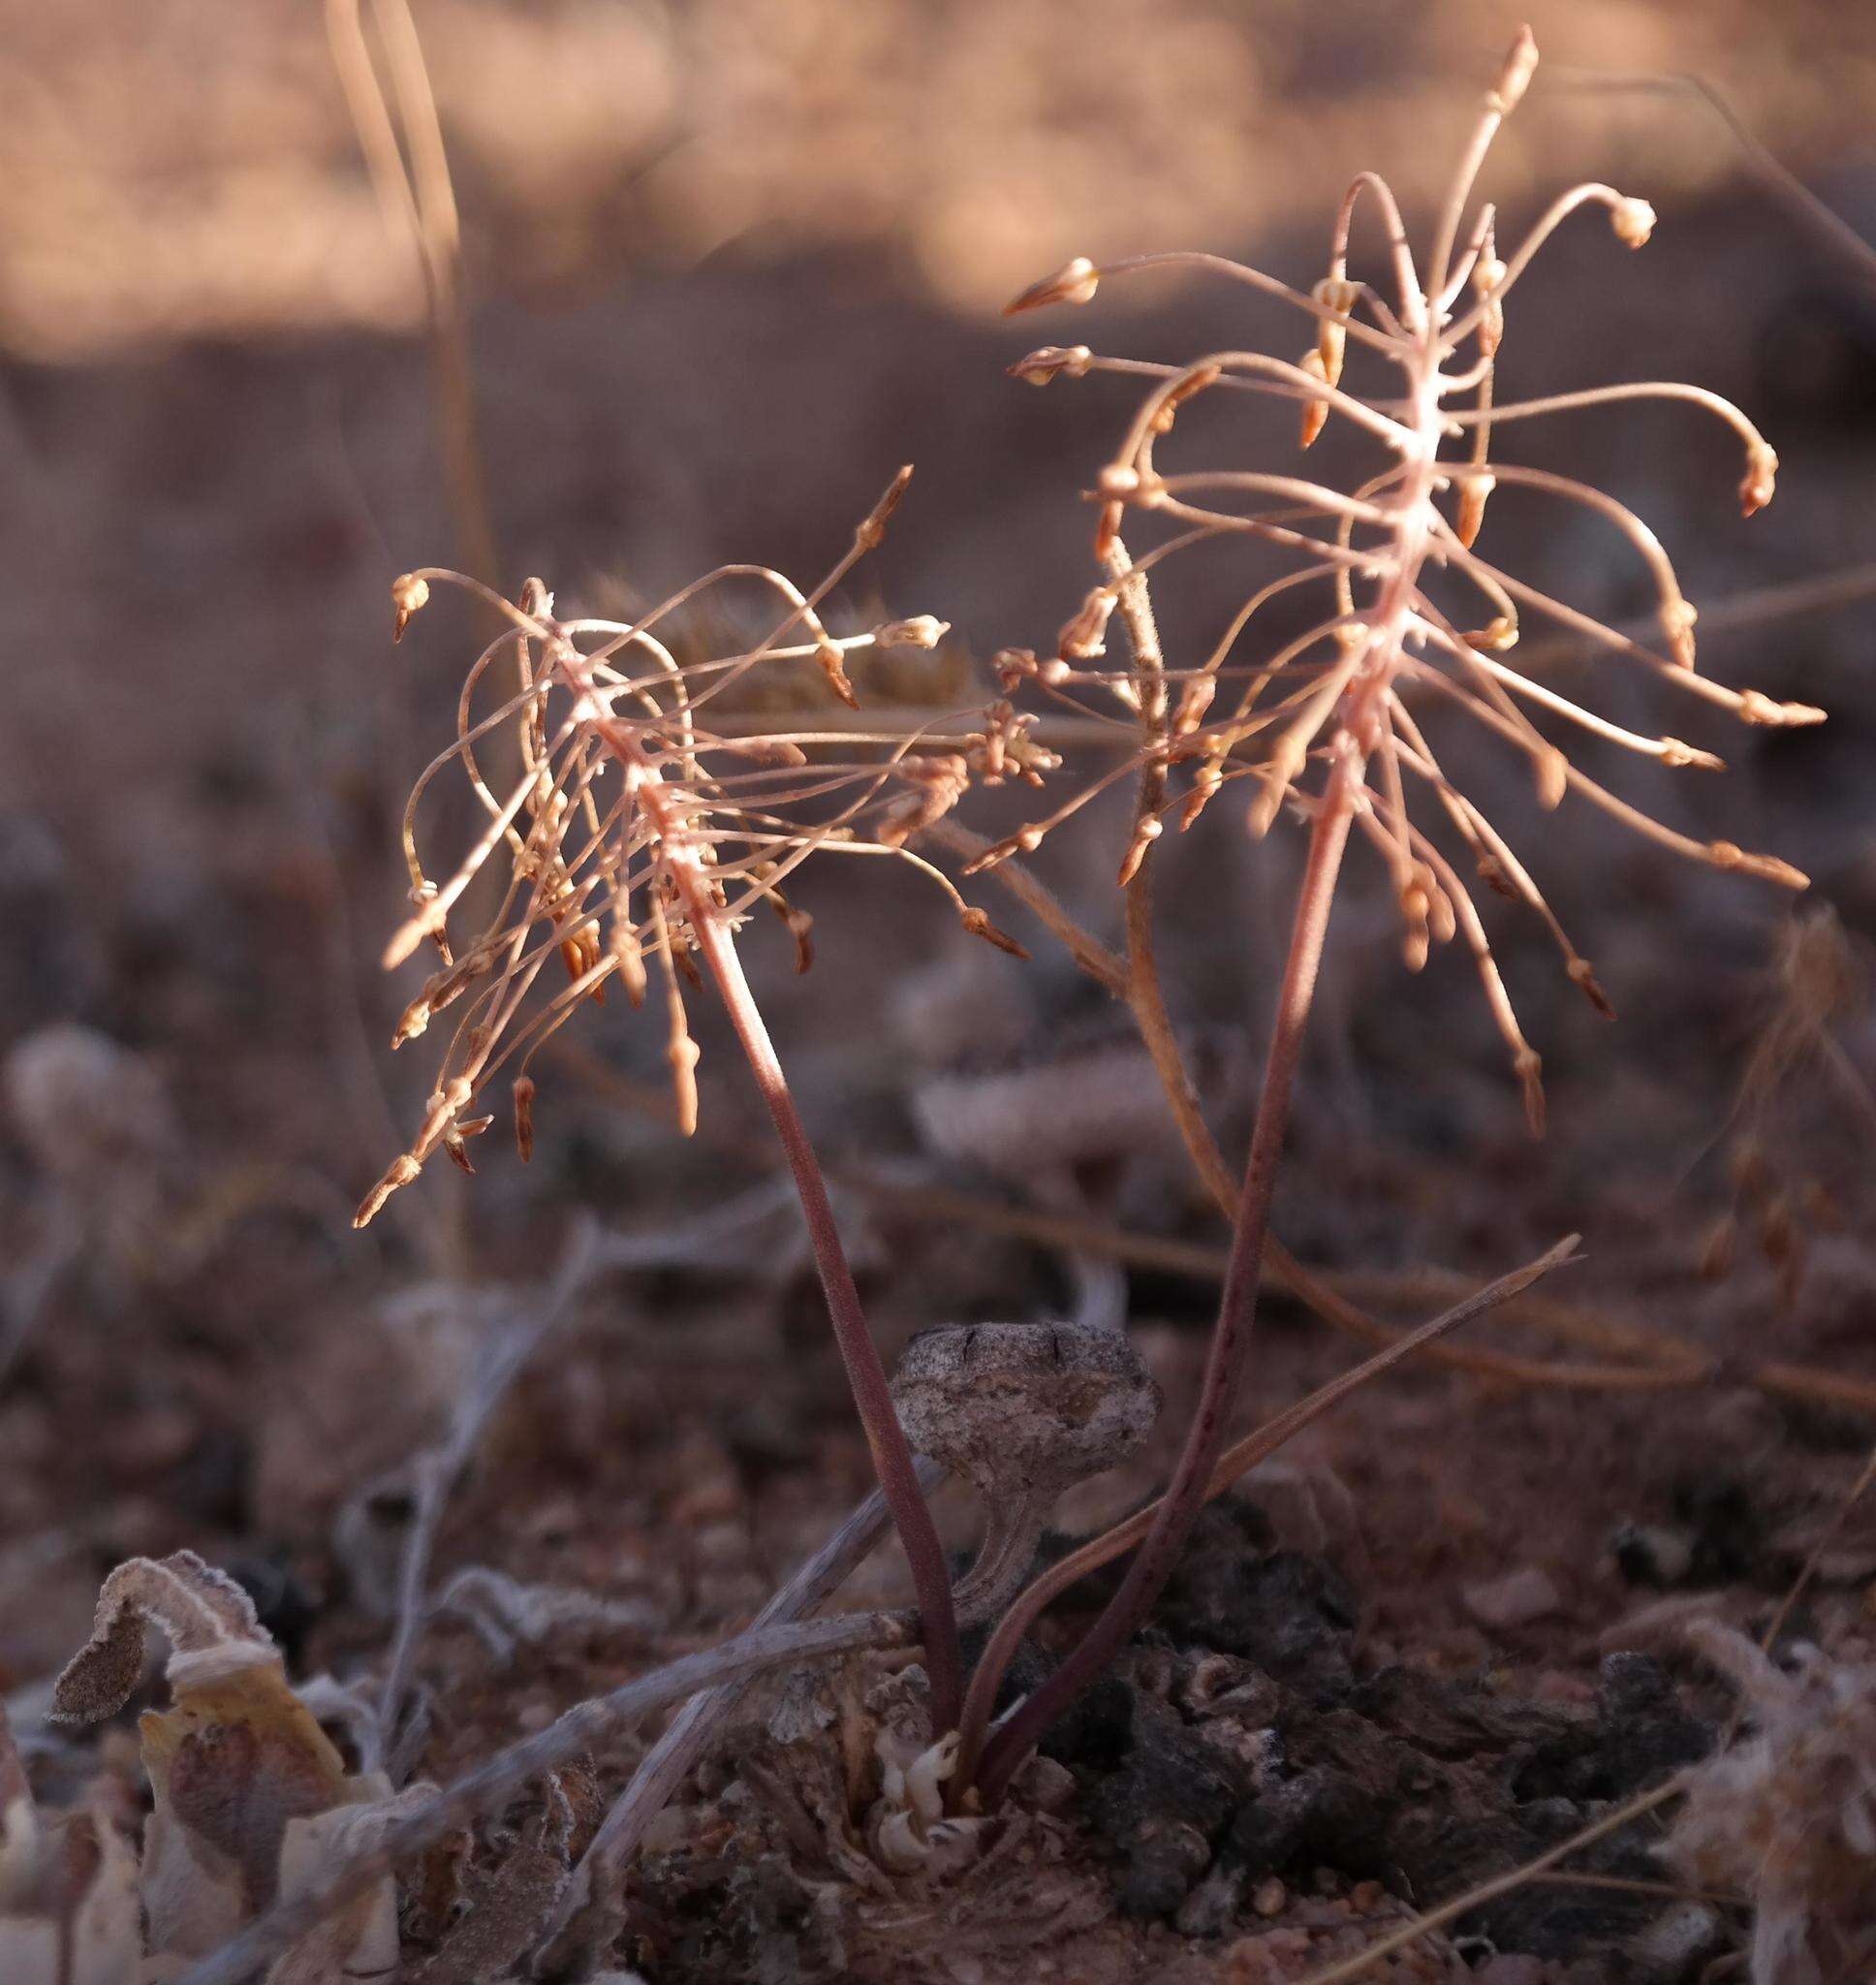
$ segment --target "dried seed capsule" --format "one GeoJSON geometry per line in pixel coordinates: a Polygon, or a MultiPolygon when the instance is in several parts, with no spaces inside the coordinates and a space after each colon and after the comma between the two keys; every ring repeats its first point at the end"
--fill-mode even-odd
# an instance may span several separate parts
{"type": "Polygon", "coordinates": [[[395,612],[392,639],[394,644],[400,641],[412,617],[427,604],[431,591],[426,580],[412,574],[404,574],[394,581],[391,589],[395,612]]]}
{"type": "MultiPolygon", "coordinates": [[[[1328,402],[1320,398],[1309,398],[1302,405],[1299,418],[1299,446],[1306,451],[1324,430],[1328,417],[1328,402]]],[[[1327,367],[1319,350],[1311,349],[1303,354],[1298,362],[1299,367],[1314,381],[1328,385],[1327,367]]]]}
{"type": "Polygon", "coordinates": [[[1646,243],[1657,221],[1655,211],[1646,200],[1632,197],[1618,200],[1610,209],[1611,228],[1619,239],[1632,248],[1640,248],[1646,243]]]}
{"type": "Polygon", "coordinates": [[[1030,353],[1008,369],[1009,375],[1036,386],[1045,386],[1063,376],[1076,379],[1085,376],[1092,362],[1092,352],[1084,344],[1069,347],[1044,346],[1030,353]]]}
{"type": "Polygon", "coordinates": [[[1009,316],[1032,309],[1065,303],[1081,304],[1092,299],[1098,287],[1099,270],[1085,256],[1077,256],[1052,274],[1033,284],[1005,305],[1003,314],[1009,316]]]}
{"type": "Polygon", "coordinates": [[[1773,496],[1778,460],[1776,453],[1767,444],[1758,441],[1749,448],[1747,468],[1738,488],[1743,516],[1750,517],[1769,503],[1773,496]]]}
{"type": "Polygon", "coordinates": [[[1486,502],[1495,486],[1495,478],[1489,475],[1467,476],[1460,486],[1454,530],[1459,542],[1469,550],[1475,542],[1482,526],[1486,502]]]}

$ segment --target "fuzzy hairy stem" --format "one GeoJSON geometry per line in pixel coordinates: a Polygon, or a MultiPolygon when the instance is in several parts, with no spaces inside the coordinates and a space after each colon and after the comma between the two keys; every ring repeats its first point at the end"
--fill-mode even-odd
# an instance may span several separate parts
{"type": "Polygon", "coordinates": [[[931,1692],[933,1729],[942,1732],[954,1727],[962,1700],[961,1659],[947,1560],[923,1496],[911,1450],[891,1401],[888,1380],[863,1314],[815,1150],[794,1102],[786,1078],[728,931],[724,929],[701,877],[688,862],[672,861],[699,950],[709,969],[770,1114],[797,1187],[834,1333],[882,1492],[892,1514],[915,1586],[931,1692]]]}
{"type": "Polygon", "coordinates": [[[1336,768],[1313,824],[1221,1302],[1198,1403],[1179,1460],[1151,1528],[1108,1607],[1052,1676],[1028,1697],[989,1741],[977,1780],[985,1803],[994,1805],[1037,1739],[1101,1674],[1142,1623],[1175,1564],[1205,1498],[1248,1356],[1265,1233],[1330,910],[1355,807],[1354,769],[1345,762],[1336,768]]]}

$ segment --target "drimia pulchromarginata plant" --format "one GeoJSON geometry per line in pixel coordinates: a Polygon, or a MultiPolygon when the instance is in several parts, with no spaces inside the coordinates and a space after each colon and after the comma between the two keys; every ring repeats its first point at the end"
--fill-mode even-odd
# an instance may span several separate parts
{"type": "Polygon", "coordinates": [[[1327,275],[1307,293],[1208,253],[1154,254],[1099,267],[1079,257],[1011,306],[1013,311],[1086,303],[1112,277],[1154,268],[1214,274],[1291,303],[1314,330],[1294,361],[1254,350],[1214,351],[1183,364],[1103,358],[1084,346],[1044,346],[1012,368],[1036,385],[1098,372],[1144,377],[1149,389],[1093,491],[1102,578],[1063,629],[1055,656],[1008,649],[997,658],[1006,699],[1028,691],[1083,714],[1115,706],[1134,745],[1100,777],[981,856],[973,868],[1011,863],[1131,775],[1138,784],[1119,880],[1129,884],[1151,856],[1169,819],[1187,829],[1229,786],[1247,797],[1246,825],[1256,836],[1287,812],[1303,823],[1307,842],[1225,1281],[1197,1406],[1166,1492],[1150,1514],[1090,1543],[1071,1562],[1081,1570],[1139,1544],[1110,1602],[1052,1674],[993,1725],[995,1691],[1019,1635],[1063,1586],[1046,1579],[1010,1603],[965,1691],[945,1560],[917,1480],[808,1140],[740,963],[737,936],[766,906],[806,934],[781,885],[811,855],[839,853],[905,860],[945,892],[968,929],[1014,952],[1017,948],[908,844],[977,785],[1018,776],[1035,785],[1060,767],[1007,700],[991,704],[981,730],[942,738],[801,726],[754,737],[711,730],[709,706],[756,669],[817,662],[838,694],[852,699],[843,658],[869,646],[931,644],[943,625],[922,616],[865,634],[831,637],[821,605],[861,553],[872,547],[904,487],[903,474],[856,535],[854,549],[810,595],[755,566],[721,568],[632,623],[556,616],[538,582],[512,603],[451,572],[407,574],[397,583],[398,631],[442,581],[479,592],[506,628],[474,663],[459,700],[456,740],[425,772],[413,795],[405,842],[417,910],[386,953],[397,965],[427,942],[442,955],[397,1038],[418,1034],[451,1001],[466,998],[427,1117],[360,1212],[366,1220],[439,1147],[461,1159],[465,1141],[490,1124],[471,1110],[499,1072],[512,1077],[515,1128],[524,1157],[531,1145],[533,1082],[526,1072],[538,1045],[610,980],[664,1004],[680,1119],[694,1122],[696,1053],[683,992],[699,967],[714,983],[766,1101],[798,1191],[853,1394],[913,1574],[937,1734],[960,1733],[954,1797],[993,1806],[1039,1737],[1147,1620],[1204,1502],[1231,1478],[1226,1434],[1244,1380],[1268,1213],[1327,930],[1351,838],[1381,856],[1399,910],[1406,961],[1417,968],[1432,945],[1462,939],[1473,957],[1537,1128],[1542,1122],[1540,1057],[1524,1040],[1458,859],[1489,889],[1523,903],[1550,931],[1566,971],[1606,1013],[1598,981],[1558,923],[1537,882],[1479,804],[1449,778],[1422,715],[1454,708],[1528,759],[1539,796],[1551,808],[1573,795],[1619,818],[1662,846],[1720,868],[1802,888],[1789,865],[1666,828],[1590,779],[1552,734],[1575,729],[1677,769],[1720,762],[1672,736],[1641,735],[1523,674],[1511,661],[1524,615],[1534,614],[1751,725],[1809,725],[1824,715],[1698,673],[1694,613],[1654,532],[1604,491],[1554,473],[1496,461],[1494,436],[1522,420],[1679,399],[1733,427],[1745,457],[1737,493],[1748,516],[1772,497],[1776,456],[1743,413],[1694,386],[1642,382],[1499,404],[1493,395],[1508,301],[1551,234],[1580,210],[1599,211],[1632,248],[1647,240],[1655,217],[1646,203],[1600,183],[1579,186],[1553,202],[1520,242],[1501,253],[1497,217],[1474,184],[1501,124],[1524,95],[1538,61],[1522,31],[1488,93],[1420,258],[1386,181],[1357,178],[1337,210],[1327,275]],[[1476,549],[1488,499],[1500,485],[1593,511],[1641,562],[1655,589],[1659,644],[1634,640],[1498,566],[1476,549]],[[1294,402],[1305,450],[1337,418],[1373,445],[1375,472],[1347,491],[1286,469],[1161,465],[1159,452],[1177,423],[1182,443],[1222,393],[1252,393],[1294,402]],[[1212,646],[1194,660],[1161,653],[1149,594],[1202,544],[1233,541],[1295,553],[1297,566],[1243,598],[1212,646]],[[757,646],[719,658],[679,660],[671,617],[703,591],[741,582],[780,597],[774,631],[757,646]],[[487,826],[451,880],[438,886],[416,853],[414,808],[447,765],[459,764],[487,814],[487,826]],[[508,872],[499,906],[479,936],[452,950],[447,921],[471,879],[499,855],[508,872]],[[1239,659],[1262,614],[1280,596],[1320,594],[1322,616],[1251,663],[1239,659]],[[499,794],[483,779],[476,748],[502,726],[514,726],[522,776],[499,794]],[[1359,219],[1372,213],[1383,236],[1381,281],[1351,274],[1351,238],[1359,219]],[[1464,628],[1434,599],[1436,575],[1468,588],[1481,603],[1478,627],[1464,628]],[[474,716],[477,690],[504,657],[515,686],[488,715],[474,716]],[[1385,364],[1386,394],[1354,391],[1350,356],[1385,364]],[[1121,535],[1130,517],[1166,533],[1136,557],[1121,535]],[[1123,667],[1101,667],[1114,620],[1132,651],[1123,667]]]}

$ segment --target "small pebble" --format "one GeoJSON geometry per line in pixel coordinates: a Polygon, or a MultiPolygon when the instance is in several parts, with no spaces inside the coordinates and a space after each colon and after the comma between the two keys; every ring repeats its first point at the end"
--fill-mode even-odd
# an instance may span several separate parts
{"type": "Polygon", "coordinates": [[[1287,1893],[1282,1879],[1272,1875],[1261,1882],[1253,1893],[1252,1906],[1255,1912],[1265,1918],[1272,1918],[1282,1912],[1287,1901],[1287,1893]]]}

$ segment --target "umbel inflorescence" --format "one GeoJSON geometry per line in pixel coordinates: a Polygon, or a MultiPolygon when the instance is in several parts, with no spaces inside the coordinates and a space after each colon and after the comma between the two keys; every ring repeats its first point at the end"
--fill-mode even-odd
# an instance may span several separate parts
{"type": "Polygon", "coordinates": [[[905,842],[979,779],[1039,775],[1055,762],[1027,738],[1027,720],[992,710],[983,732],[922,751],[917,733],[825,729],[805,706],[801,724],[755,733],[711,722],[751,672],[815,664],[838,699],[857,708],[848,661],[868,649],[934,646],[948,626],[924,614],[836,638],[819,607],[860,557],[878,544],[912,474],[904,469],[857,531],[849,553],[810,594],[767,567],[726,565],[632,621],[555,617],[552,596],[535,580],[512,602],[454,572],[419,570],[396,582],[397,636],[444,581],[476,593],[507,622],[470,667],[458,700],[455,740],[418,778],[406,809],[402,839],[415,909],[384,953],[391,968],[432,944],[440,963],[398,1020],[393,1046],[420,1036],[447,1007],[464,1001],[419,1134],[369,1193],[357,1215],[360,1226],[441,1148],[467,1168],[466,1143],[494,1120],[472,1110],[498,1073],[512,1076],[516,1139],[523,1158],[532,1152],[533,1053],[582,1005],[616,980],[636,1008],[655,982],[663,998],[680,1126],[695,1125],[697,1047],[687,1024],[684,989],[697,978],[693,955],[766,906],[788,924],[802,970],[811,959],[810,919],[783,890],[792,872],[820,850],[896,858],[916,866],[948,896],[967,929],[1006,949],[1019,949],[905,842]],[[777,622],[758,645],[729,654],[680,658],[673,617],[702,597],[736,583],[780,596],[777,622]],[[417,811],[438,773],[458,767],[487,817],[481,835],[445,882],[430,879],[417,846],[417,811]],[[449,923],[477,876],[497,868],[500,896],[479,932],[453,944],[449,923]],[[482,763],[506,732],[520,768],[499,792],[482,763]],[[494,709],[475,714],[504,659],[515,671],[494,709]]]}
{"type": "MultiPolygon", "coordinates": [[[[1509,297],[1546,240],[1579,209],[1601,209],[1620,242],[1639,249],[1655,224],[1649,205],[1600,183],[1559,197],[1516,248],[1501,254],[1493,207],[1468,212],[1476,178],[1497,130],[1528,86],[1538,54],[1528,29],[1516,39],[1448,191],[1423,265],[1417,260],[1391,191],[1375,173],[1357,177],[1334,218],[1328,274],[1305,295],[1256,269],[1205,253],[1155,253],[1099,267],[1079,257],[1014,300],[1011,312],[1089,301],[1105,279],[1151,268],[1205,271],[1283,299],[1313,320],[1315,342],[1294,362],[1258,351],[1217,350],[1179,365],[1099,356],[1084,345],[1042,347],[1011,369],[1035,385],[1105,371],[1154,382],[1097,483],[1096,552],[1107,574],[1063,629],[1054,657],[1009,650],[1000,660],[1008,692],[1026,679],[1072,704],[1096,691],[1122,704],[1147,767],[1122,880],[1173,814],[1188,828],[1228,782],[1250,781],[1249,827],[1262,835],[1285,806],[1310,817],[1345,787],[1359,830],[1386,862],[1402,921],[1407,963],[1418,969],[1433,942],[1464,936],[1539,1121],[1538,1057],[1521,1035],[1466,881],[1423,826],[1415,800],[1430,800],[1485,885],[1529,905],[1548,925],[1577,984],[1607,1011],[1592,969],[1566,937],[1534,879],[1478,805],[1449,778],[1422,721],[1427,708],[1454,707],[1528,757],[1547,807],[1574,793],[1678,854],[1801,888],[1805,879],[1782,861],[1673,832],[1593,781],[1533,716],[1616,743],[1671,767],[1718,768],[1720,760],[1674,738],[1639,735],[1519,670],[1511,659],[1526,612],[1660,675],[1669,685],[1757,725],[1814,724],[1822,710],[1718,684],[1696,670],[1694,612],[1655,533],[1605,491],[1559,474],[1492,460],[1491,440],[1509,423],[1655,398],[1688,401],[1730,425],[1745,451],[1738,494],[1748,517],[1771,498],[1777,457],[1744,414],[1717,394],[1690,385],[1642,381],[1496,405],[1493,383],[1509,297]],[[1592,512],[1621,535],[1653,583],[1660,642],[1637,641],[1494,564],[1476,549],[1490,493],[1514,484],[1592,512]],[[1227,392],[1294,401],[1304,450],[1337,418],[1379,452],[1378,472],[1347,491],[1297,473],[1231,463],[1164,469],[1157,457],[1163,438],[1227,392]],[[1282,549],[1298,564],[1245,596],[1207,652],[1184,667],[1162,667],[1152,648],[1145,579],[1195,547],[1228,537],[1282,549]],[[1302,634],[1254,661],[1242,659],[1275,601],[1321,593],[1326,609],[1302,634]],[[1350,275],[1351,229],[1363,206],[1374,209],[1386,240],[1385,282],[1350,275]],[[1137,638],[1130,667],[1102,668],[1109,625],[1117,606],[1137,638]],[[1135,564],[1119,534],[1133,514],[1173,528],[1135,564]],[[1364,355],[1385,362],[1391,391],[1356,393],[1343,375],[1364,355]],[[1476,614],[1442,610],[1427,583],[1435,574],[1479,602],[1476,614]]],[[[1091,796],[1087,788],[989,851],[988,863],[1033,847],[1091,796]]]]}

